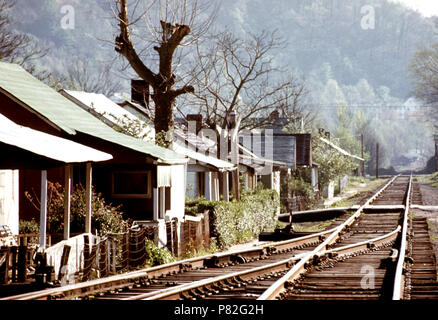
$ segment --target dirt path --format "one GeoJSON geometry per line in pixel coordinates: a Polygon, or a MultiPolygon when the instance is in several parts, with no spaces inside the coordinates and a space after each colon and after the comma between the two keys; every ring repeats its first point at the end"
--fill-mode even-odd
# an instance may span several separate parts
{"type": "MultiPolygon", "coordinates": [[[[429,229],[429,235],[432,243],[434,247],[435,257],[438,257],[438,211],[433,211],[416,209],[412,209],[411,212],[415,217],[423,217],[427,218],[429,229]]],[[[419,183],[420,188],[422,196],[422,204],[426,206],[438,206],[438,188],[422,183],[419,183]]]]}

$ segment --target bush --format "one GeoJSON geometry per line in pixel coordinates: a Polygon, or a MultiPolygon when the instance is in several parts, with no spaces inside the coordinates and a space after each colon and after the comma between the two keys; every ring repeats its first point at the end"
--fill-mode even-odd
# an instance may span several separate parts
{"type": "Polygon", "coordinates": [[[345,175],[350,175],[352,171],[356,169],[359,165],[352,158],[342,154],[337,151],[324,143],[320,141],[318,136],[314,136],[312,139],[312,153],[313,161],[319,164],[318,173],[319,189],[322,190],[322,188],[330,183],[330,181],[336,180],[341,177],[345,175]]]}
{"type": "Polygon", "coordinates": [[[148,258],[147,259],[146,264],[152,266],[159,265],[173,262],[176,260],[167,248],[158,248],[152,240],[146,239],[145,241],[146,253],[148,258]]]}
{"type": "Polygon", "coordinates": [[[287,181],[284,181],[281,185],[281,191],[282,195],[288,195],[288,187],[289,185],[290,194],[286,197],[282,197],[282,212],[287,212],[287,200],[295,196],[304,198],[304,204],[307,209],[312,208],[316,204],[317,200],[314,189],[310,183],[305,181],[304,178],[297,174],[293,174],[287,181]]]}
{"type": "Polygon", "coordinates": [[[239,243],[248,241],[258,236],[261,232],[275,228],[277,220],[277,214],[279,206],[279,196],[275,190],[254,189],[243,193],[240,201],[224,202],[226,201],[208,201],[202,198],[186,202],[186,214],[195,214],[209,210],[210,214],[210,227],[211,237],[217,238],[217,246],[222,249],[228,248],[230,246],[239,243]]]}
{"type": "MultiPolygon", "coordinates": [[[[122,206],[114,207],[110,204],[106,204],[100,193],[95,193],[93,189],[92,196],[92,213],[91,222],[92,232],[98,231],[101,236],[109,232],[118,233],[123,232],[127,226],[127,221],[123,220],[121,211],[118,210],[122,206]]],[[[62,233],[64,222],[64,191],[62,187],[59,183],[48,182],[48,233],[62,233]]],[[[77,185],[72,192],[71,197],[71,212],[70,229],[71,233],[77,233],[84,232],[85,228],[86,203],[85,198],[86,192],[84,186],[77,185]]],[[[31,196],[29,192],[25,192],[25,195],[34,206],[39,210],[39,200],[31,196]]]]}
{"type": "Polygon", "coordinates": [[[34,220],[36,219],[32,219],[31,221],[20,220],[19,223],[19,232],[20,234],[24,234],[39,233],[39,223],[34,220]]]}

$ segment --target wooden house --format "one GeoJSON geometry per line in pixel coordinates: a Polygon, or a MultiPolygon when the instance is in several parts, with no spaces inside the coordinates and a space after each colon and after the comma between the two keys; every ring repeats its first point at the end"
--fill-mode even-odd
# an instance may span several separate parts
{"type": "MultiPolygon", "coordinates": [[[[73,102],[35,78],[18,65],[0,62],[0,113],[21,125],[80,143],[112,155],[112,159],[96,165],[91,173],[96,191],[101,193],[106,200],[116,205],[121,204],[126,217],[135,220],[152,220],[157,222],[159,233],[165,235],[165,219],[182,218],[184,214],[185,176],[185,166],[188,160],[186,157],[169,150],[115,131],[100,120],[73,102]]],[[[26,171],[20,174],[20,199],[26,189],[26,181],[35,180],[35,174],[26,171]]],[[[77,183],[83,182],[85,168],[80,168],[73,173],[77,183]]],[[[64,173],[57,171],[49,173],[49,178],[64,181],[64,173]]],[[[31,211],[30,207],[20,205],[26,202],[22,199],[19,206],[25,211],[31,211]]],[[[160,245],[164,245],[166,241],[163,235],[160,245]]],[[[33,212],[29,212],[30,218],[33,212]]]]}
{"type": "MultiPolygon", "coordinates": [[[[66,192],[64,206],[64,238],[68,240],[70,233],[70,199],[71,181],[70,170],[72,165],[80,163],[87,163],[87,168],[91,168],[91,163],[110,160],[112,156],[66,139],[61,138],[35,130],[17,125],[12,121],[0,114],[0,155],[0,167],[4,172],[11,171],[13,177],[19,170],[28,169],[36,170],[41,172],[40,223],[40,247],[45,249],[46,243],[47,211],[47,169],[59,167],[64,168],[66,173],[65,188],[66,192]]],[[[15,202],[13,207],[0,207],[0,222],[9,226],[12,232],[18,235],[18,222],[20,217],[18,201],[15,202]]],[[[12,185],[3,180],[2,199],[5,202],[17,200],[19,191],[18,179],[14,176],[12,185]],[[11,191],[7,191],[8,186],[11,191]]],[[[85,228],[84,232],[91,233],[91,181],[87,178],[86,195],[87,208],[85,228]]]]}
{"type": "Polygon", "coordinates": [[[194,132],[188,132],[177,128],[174,133],[174,139],[172,149],[179,153],[186,155],[190,158],[187,168],[187,193],[190,198],[195,198],[201,196],[208,200],[220,200],[221,198],[228,201],[228,190],[224,192],[220,187],[219,182],[219,175],[224,174],[228,178],[230,172],[236,171],[239,167],[228,161],[218,159],[216,153],[216,142],[206,137],[199,135],[194,132]]]}
{"type": "MultiPolygon", "coordinates": [[[[179,129],[175,130],[174,140],[170,148],[177,153],[189,158],[186,168],[186,175],[185,179],[186,185],[186,195],[190,198],[194,198],[202,196],[208,200],[220,200],[218,181],[217,176],[219,172],[226,172],[238,169],[232,163],[215,158],[200,150],[200,146],[208,144],[206,140],[186,134],[179,129]]],[[[145,130],[147,134],[146,139],[149,140],[154,136],[149,133],[153,134],[152,127],[146,123],[146,116],[140,118],[118,105],[101,94],[74,91],[60,90],[63,95],[84,109],[102,119],[106,123],[112,126],[117,126],[118,119],[127,118],[133,123],[140,124],[145,130]]]]}

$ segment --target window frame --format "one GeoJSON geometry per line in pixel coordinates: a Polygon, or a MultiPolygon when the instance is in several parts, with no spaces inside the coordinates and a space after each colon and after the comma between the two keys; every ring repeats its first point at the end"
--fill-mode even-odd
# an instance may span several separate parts
{"type": "Polygon", "coordinates": [[[112,172],[111,177],[111,197],[113,198],[117,198],[124,199],[122,198],[131,199],[145,199],[152,198],[152,193],[151,174],[151,170],[117,170],[112,172]],[[125,193],[127,194],[121,193],[115,193],[115,191],[114,186],[115,188],[114,180],[116,174],[146,174],[147,176],[147,192],[143,193],[135,193],[131,194],[125,193]]]}

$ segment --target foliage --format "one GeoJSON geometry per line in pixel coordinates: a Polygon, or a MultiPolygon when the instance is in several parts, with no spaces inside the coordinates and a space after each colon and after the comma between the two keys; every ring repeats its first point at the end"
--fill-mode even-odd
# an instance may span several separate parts
{"type": "Polygon", "coordinates": [[[176,260],[167,248],[161,248],[157,247],[153,241],[148,239],[145,240],[145,245],[146,249],[147,259],[146,264],[152,266],[159,265],[173,262],[176,260]]]}
{"type": "Polygon", "coordinates": [[[214,210],[214,208],[222,202],[223,201],[211,201],[207,200],[203,197],[200,197],[196,199],[186,199],[185,208],[185,214],[188,215],[195,216],[199,213],[202,213],[206,211],[206,210],[210,212],[214,210]]]}
{"type": "Polygon", "coordinates": [[[357,168],[358,164],[351,158],[340,153],[323,142],[319,138],[319,136],[312,136],[312,156],[314,161],[319,164],[318,172],[319,174],[318,180],[320,188],[320,191],[322,186],[327,185],[331,181],[341,177],[346,174],[350,174],[353,170],[357,168]]]}
{"type": "Polygon", "coordinates": [[[118,118],[113,116],[116,120],[117,127],[114,127],[115,130],[126,134],[139,139],[146,140],[150,142],[154,142],[149,137],[152,131],[151,125],[139,119],[133,119],[126,115],[122,115],[124,116],[118,118]]]}
{"type": "MultiPolygon", "coordinates": [[[[92,210],[91,225],[93,234],[96,230],[101,235],[111,232],[117,233],[123,231],[127,226],[127,221],[123,220],[121,211],[120,210],[121,206],[114,207],[110,204],[107,204],[100,193],[96,193],[92,191],[92,210]]],[[[47,201],[48,213],[48,232],[53,233],[62,233],[64,222],[64,191],[62,187],[59,183],[53,183],[48,180],[48,197],[47,201]]],[[[83,186],[77,185],[73,190],[71,196],[71,212],[70,229],[71,233],[75,233],[84,232],[85,228],[86,203],[85,199],[86,191],[83,186]]],[[[26,191],[25,194],[28,200],[39,210],[40,200],[35,196],[26,191]]]]}
{"type": "Polygon", "coordinates": [[[438,42],[430,48],[422,48],[415,53],[410,65],[410,73],[415,82],[415,96],[428,104],[432,105],[434,107],[428,112],[435,124],[436,129],[437,128],[436,121],[438,118],[438,111],[436,105],[438,102],[438,89],[436,84],[438,81],[438,42]]]}
{"type": "Polygon", "coordinates": [[[276,224],[276,217],[279,206],[279,197],[275,190],[259,189],[247,190],[242,195],[240,201],[224,202],[226,201],[208,201],[202,198],[189,201],[186,205],[186,214],[193,214],[209,210],[210,214],[211,236],[217,238],[217,246],[220,248],[227,248],[232,245],[250,240],[258,236],[261,232],[274,228],[276,224]]]}
{"type": "Polygon", "coordinates": [[[170,147],[171,141],[169,138],[169,136],[168,132],[164,131],[157,132],[155,135],[155,144],[164,148],[166,148],[170,147]]]}
{"type": "Polygon", "coordinates": [[[19,222],[19,233],[22,234],[39,233],[39,223],[33,219],[31,221],[21,220],[19,222]]]}
{"type": "Polygon", "coordinates": [[[199,248],[197,248],[193,239],[190,239],[188,243],[186,244],[186,248],[183,257],[186,258],[192,258],[205,255],[212,254],[218,251],[219,249],[217,245],[217,241],[215,237],[211,238],[210,239],[210,245],[208,249],[204,245],[199,248]]]}
{"type": "MultiPolygon", "coordinates": [[[[294,70],[288,70],[300,79],[306,79],[305,86],[309,94],[303,105],[313,105],[321,122],[320,126],[333,132],[336,128],[336,109],[339,102],[354,110],[360,110],[368,123],[365,129],[357,129],[353,134],[364,133],[365,151],[370,154],[369,168],[374,168],[375,146],[379,141],[381,166],[389,166],[394,158],[418,147],[418,154],[429,156],[433,154],[433,140],[429,138],[431,132],[424,124],[424,118],[418,120],[418,115],[405,114],[404,104],[413,88],[411,81],[406,75],[407,68],[412,61],[419,43],[432,44],[437,42],[433,18],[427,18],[396,2],[385,0],[329,0],[291,0],[259,1],[254,6],[247,1],[221,0],[221,7],[214,11],[218,15],[211,29],[215,33],[229,31],[238,39],[247,40],[249,34],[259,35],[262,30],[278,30],[277,35],[285,40],[285,46],[271,52],[274,66],[291,66],[294,70]],[[372,5],[376,10],[376,28],[372,30],[363,30],[360,23],[363,17],[360,9],[365,5],[372,5]],[[299,25],[299,32],[289,32],[299,25]]],[[[98,75],[101,63],[111,61],[113,79],[123,86],[123,91],[129,92],[129,79],[138,77],[131,68],[126,68],[126,59],[114,60],[114,35],[119,29],[119,19],[102,19],[103,16],[112,15],[111,5],[116,1],[86,1],[78,5],[73,1],[76,22],[74,30],[63,30],[59,25],[61,8],[66,1],[40,0],[16,1],[9,15],[14,21],[10,29],[30,37],[34,42],[51,50],[42,58],[32,60],[39,69],[46,69],[55,76],[66,75],[74,57],[80,57],[97,63],[89,63],[89,74],[98,75]]],[[[139,22],[138,26],[132,26],[133,41],[145,62],[158,62],[157,52],[151,49],[157,44],[143,42],[144,38],[161,39],[159,20],[165,20],[166,10],[156,10],[157,6],[169,1],[153,1],[154,6],[147,10],[150,4],[141,0],[136,11],[132,5],[133,22],[139,22]],[[149,16],[141,19],[143,11],[149,16]],[[158,33],[151,37],[148,31],[158,33]],[[149,28],[142,27],[149,22],[149,28]]],[[[176,84],[188,83],[197,86],[187,74],[192,68],[187,63],[196,52],[195,45],[179,46],[180,53],[174,59],[176,84]]],[[[197,111],[192,104],[178,102],[174,105],[185,114],[197,111]]],[[[280,82],[285,76],[279,78],[272,74],[270,80],[274,83],[280,82]]],[[[192,27],[187,39],[192,44],[194,31],[192,27]]],[[[200,26],[208,26],[203,18],[207,15],[201,15],[200,26]]],[[[207,46],[212,43],[211,38],[206,41],[207,46]]],[[[188,97],[192,95],[182,95],[177,98],[188,97]]],[[[435,50],[431,46],[426,50],[435,50]]],[[[245,101],[248,97],[240,96],[245,101]]]]}
{"type": "MultiPolygon", "coordinates": [[[[294,170],[291,177],[289,177],[286,181],[282,181],[281,186],[281,194],[283,195],[288,194],[288,190],[290,190],[290,194],[286,197],[289,198],[297,196],[303,197],[305,201],[307,208],[311,208],[316,202],[316,198],[315,193],[312,186],[310,182],[309,182],[311,178],[308,176],[307,172],[302,172],[308,170],[294,170]]],[[[282,210],[287,211],[287,204],[282,200],[282,210]]],[[[282,199],[284,198],[282,195],[282,199]]]]}

